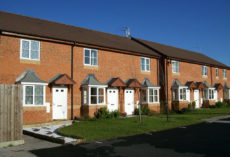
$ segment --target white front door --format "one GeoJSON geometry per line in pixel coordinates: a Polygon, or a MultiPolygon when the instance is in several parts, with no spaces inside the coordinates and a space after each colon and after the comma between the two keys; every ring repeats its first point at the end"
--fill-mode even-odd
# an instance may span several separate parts
{"type": "Polygon", "coordinates": [[[186,99],[190,104],[190,89],[187,89],[186,92],[186,99]]]}
{"type": "Polygon", "coordinates": [[[194,90],[194,98],[195,104],[195,108],[199,108],[199,90],[194,90]]]}
{"type": "Polygon", "coordinates": [[[67,88],[65,87],[53,87],[53,91],[52,89],[53,95],[53,119],[67,119],[67,88]]]}
{"type": "Polygon", "coordinates": [[[133,114],[134,110],[134,90],[132,89],[127,89],[123,92],[125,92],[125,112],[128,114],[126,115],[130,115],[133,114]]]}
{"type": "Polygon", "coordinates": [[[217,103],[218,100],[218,95],[217,90],[214,90],[214,98],[217,103]]]}
{"type": "Polygon", "coordinates": [[[108,104],[107,107],[110,113],[111,112],[117,110],[118,110],[118,89],[111,89],[113,88],[107,90],[107,100],[108,104]]]}

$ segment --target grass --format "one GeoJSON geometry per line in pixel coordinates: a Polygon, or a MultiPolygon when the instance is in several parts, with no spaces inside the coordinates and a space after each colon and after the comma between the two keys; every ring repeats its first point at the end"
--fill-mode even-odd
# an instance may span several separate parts
{"type": "Polygon", "coordinates": [[[192,111],[182,114],[169,114],[169,121],[166,120],[166,115],[161,115],[163,114],[156,115],[149,117],[143,117],[143,125],[139,125],[139,121],[138,117],[127,118],[109,119],[103,119],[91,121],[83,121],[64,128],[59,129],[59,133],[69,136],[75,136],[84,138],[87,141],[91,141],[107,139],[125,136],[138,134],[147,132],[158,131],[194,124],[202,122],[202,119],[209,118],[222,115],[230,114],[230,108],[218,108],[212,109],[206,108],[192,111]]]}

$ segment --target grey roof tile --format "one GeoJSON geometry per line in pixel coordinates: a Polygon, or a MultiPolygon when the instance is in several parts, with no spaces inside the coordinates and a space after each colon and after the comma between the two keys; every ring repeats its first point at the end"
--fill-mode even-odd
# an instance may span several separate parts
{"type": "Polygon", "coordinates": [[[33,69],[26,69],[16,80],[15,82],[18,83],[26,82],[29,83],[47,83],[47,82],[40,79],[37,75],[33,69]]]}

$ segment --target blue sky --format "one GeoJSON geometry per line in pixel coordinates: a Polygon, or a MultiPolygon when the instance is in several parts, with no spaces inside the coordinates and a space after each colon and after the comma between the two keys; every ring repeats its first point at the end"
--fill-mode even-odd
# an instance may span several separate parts
{"type": "Polygon", "coordinates": [[[165,44],[203,53],[230,66],[230,0],[157,0],[102,0],[67,0],[63,1],[55,0],[47,0],[31,1],[22,0],[18,1],[12,0],[1,0],[0,10],[49,20],[77,26],[105,32],[124,36],[125,34],[123,30],[125,26],[129,26],[132,36],[165,44]]]}

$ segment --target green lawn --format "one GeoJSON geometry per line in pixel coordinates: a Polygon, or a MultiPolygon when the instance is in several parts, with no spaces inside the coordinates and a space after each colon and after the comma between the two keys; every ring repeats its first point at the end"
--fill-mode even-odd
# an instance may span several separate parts
{"type": "Polygon", "coordinates": [[[92,141],[119,137],[138,134],[153,131],[157,131],[189,125],[202,122],[202,119],[207,118],[223,115],[230,114],[230,108],[219,108],[211,109],[205,108],[207,109],[201,109],[182,114],[169,114],[169,121],[166,120],[166,115],[160,114],[161,115],[156,115],[149,117],[143,117],[143,125],[139,125],[139,121],[138,117],[128,118],[110,119],[106,119],[91,121],[86,121],[78,122],[70,126],[63,128],[59,129],[59,133],[64,134],[70,136],[76,136],[84,138],[87,141],[92,141]]]}

